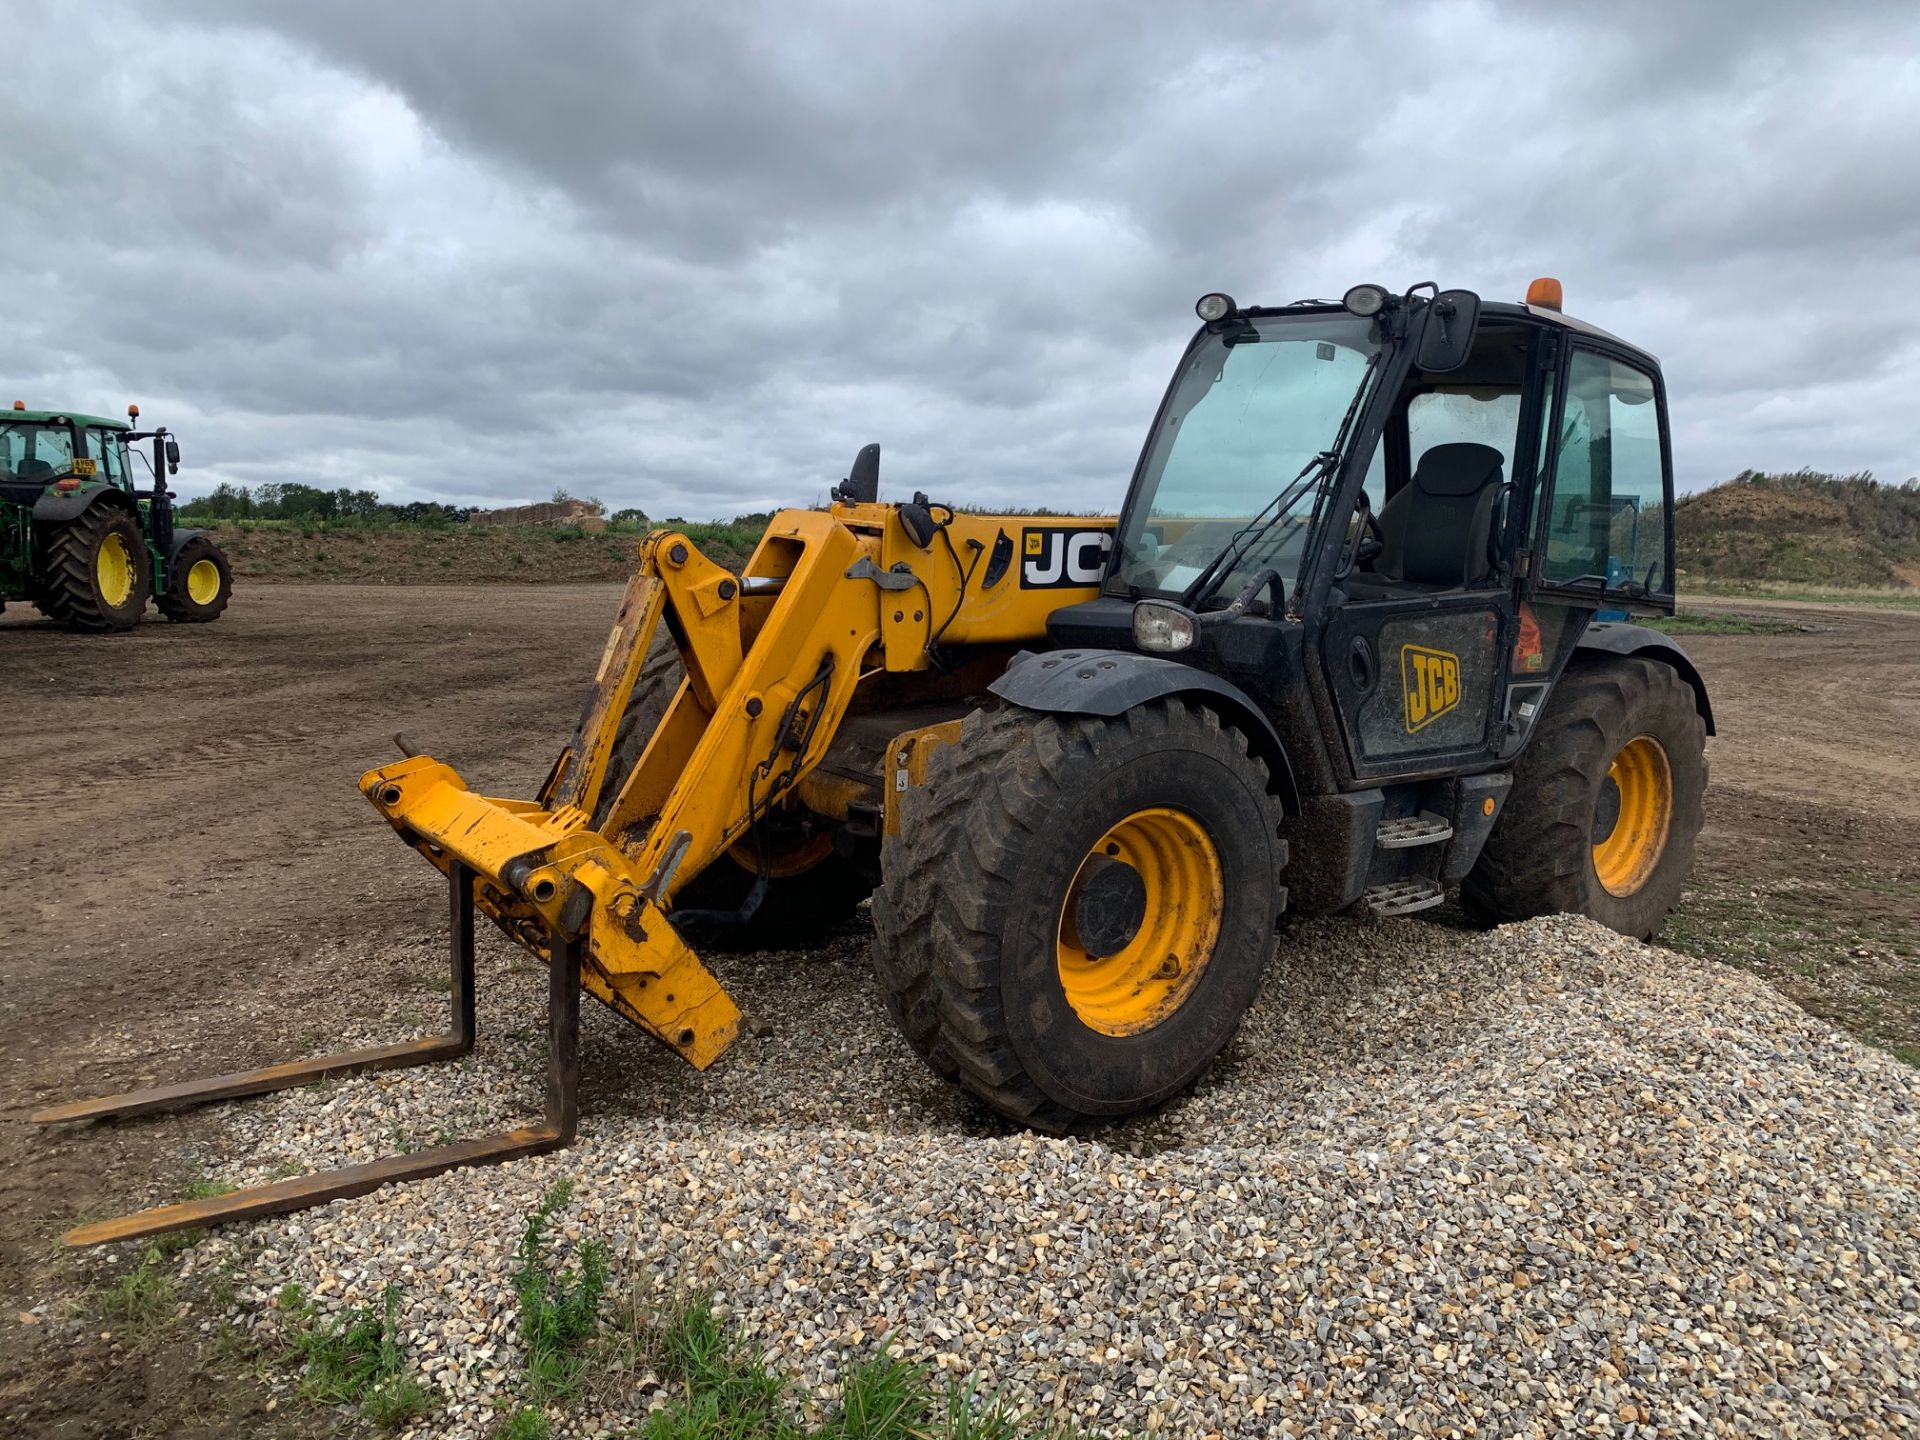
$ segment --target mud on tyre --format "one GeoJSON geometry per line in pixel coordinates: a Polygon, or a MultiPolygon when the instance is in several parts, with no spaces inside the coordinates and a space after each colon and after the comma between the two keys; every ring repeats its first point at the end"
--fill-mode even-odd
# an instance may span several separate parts
{"type": "Polygon", "coordinates": [[[1282,810],[1244,737],[1203,708],[1161,700],[1110,719],[1040,715],[1017,709],[974,711],[959,740],[931,756],[925,784],[904,795],[901,833],[882,848],[882,886],[875,896],[875,964],[890,1012],[912,1046],[932,1068],[1015,1121],[1058,1133],[1149,1108],[1190,1087],[1227,1044],[1255,996],[1273,949],[1285,845],[1277,836],[1282,810]]]}
{"type": "Polygon", "coordinates": [[[1692,865],[1695,842],[1703,823],[1706,781],[1705,728],[1691,687],[1671,666],[1642,658],[1610,658],[1577,664],[1563,676],[1514,771],[1512,792],[1460,894],[1464,908],[1482,924],[1496,924],[1552,913],[1583,913],[1624,934],[1651,941],[1678,900],[1692,865]]]}
{"type": "Polygon", "coordinates": [[[144,612],[151,589],[151,559],[138,519],[113,505],[96,504],[55,531],[47,542],[44,579],[39,609],[74,628],[88,630],[126,630],[137,624],[144,612]]]}
{"type": "Polygon", "coordinates": [[[232,591],[231,568],[226,556],[218,546],[202,535],[190,537],[180,547],[172,562],[167,589],[156,597],[156,606],[167,620],[177,623],[208,623],[219,618],[229,603],[232,591]]]}

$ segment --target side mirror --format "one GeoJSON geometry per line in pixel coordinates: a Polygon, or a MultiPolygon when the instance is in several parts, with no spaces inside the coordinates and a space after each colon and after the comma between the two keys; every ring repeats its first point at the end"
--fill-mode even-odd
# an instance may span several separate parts
{"type": "Polygon", "coordinates": [[[835,500],[848,504],[871,503],[877,499],[880,446],[874,442],[862,448],[858,453],[848,476],[832,493],[835,500]]]}
{"type": "Polygon", "coordinates": [[[1416,350],[1415,365],[1426,373],[1443,373],[1455,370],[1465,363],[1471,350],[1479,316],[1480,298],[1475,292],[1457,289],[1441,292],[1426,306],[1423,330],[1416,350]]]}
{"type": "Polygon", "coordinates": [[[169,437],[165,442],[165,453],[170,473],[177,472],[180,459],[180,452],[178,442],[169,437]]]}

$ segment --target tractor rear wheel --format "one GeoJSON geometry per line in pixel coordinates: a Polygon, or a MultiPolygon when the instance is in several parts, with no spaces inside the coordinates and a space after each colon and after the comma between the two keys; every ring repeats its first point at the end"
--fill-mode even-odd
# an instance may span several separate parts
{"type": "Polygon", "coordinates": [[[1286,848],[1277,835],[1283,812],[1246,740],[1206,709],[1157,700],[1110,719],[1043,715],[1012,708],[973,712],[956,742],[932,754],[925,784],[904,794],[900,833],[882,847],[883,885],[875,895],[875,963],[890,1013],[923,1060],[1004,1115],[1035,1128],[1059,1133],[1150,1108],[1192,1086],[1235,1033],[1273,953],[1286,848]]]}
{"type": "Polygon", "coordinates": [[[151,567],[146,543],[137,519],[121,510],[97,504],[53,533],[45,548],[44,610],[74,628],[94,631],[130,629],[141,619],[151,590],[151,567]]]}
{"type": "MultiPolygon", "coordinates": [[[[741,952],[805,947],[848,921],[874,888],[870,877],[834,850],[829,836],[813,841],[790,839],[775,845],[767,888],[751,919],[740,924],[700,923],[696,938],[704,949],[741,952]]],[[[639,759],[677,692],[685,673],[678,651],[663,627],[657,630],[618,726],[604,786],[592,819],[596,828],[605,822],[625,777],[639,759]]],[[[738,911],[752,885],[759,859],[755,842],[750,837],[680,885],[673,899],[673,911],[738,911]]]]}
{"type": "Polygon", "coordinates": [[[1561,678],[1515,770],[1512,792],[1460,894],[1464,908],[1480,923],[1495,924],[1554,913],[1581,913],[1631,937],[1651,941],[1678,900],[1691,869],[1696,838],[1703,824],[1706,781],[1705,730],[1691,687],[1670,665],[1628,657],[1580,665],[1561,678]]]}
{"type": "Polygon", "coordinates": [[[173,560],[168,589],[156,598],[157,609],[170,621],[178,623],[207,623],[219,618],[229,603],[232,590],[231,568],[224,552],[205,536],[194,536],[184,542],[173,560]]]}

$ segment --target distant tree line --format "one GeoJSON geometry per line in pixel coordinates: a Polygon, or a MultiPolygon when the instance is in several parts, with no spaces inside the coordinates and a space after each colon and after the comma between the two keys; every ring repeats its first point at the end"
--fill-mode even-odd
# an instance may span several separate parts
{"type": "Polygon", "coordinates": [[[179,510],[183,519],[198,523],[243,520],[279,520],[301,522],[350,522],[416,524],[442,524],[464,522],[473,512],[473,507],[448,506],[437,502],[384,503],[374,491],[343,488],[328,490],[293,482],[264,484],[257,487],[238,486],[222,481],[210,494],[189,501],[179,510]]]}

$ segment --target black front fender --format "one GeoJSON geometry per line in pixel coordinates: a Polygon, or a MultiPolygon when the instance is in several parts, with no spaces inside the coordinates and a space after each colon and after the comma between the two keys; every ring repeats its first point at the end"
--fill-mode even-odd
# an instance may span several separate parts
{"type": "Polygon", "coordinates": [[[173,532],[173,536],[166,561],[170,567],[188,540],[203,536],[207,532],[202,528],[176,528],[173,532]]]}
{"type": "Polygon", "coordinates": [[[1639,656],[1671,665],[1694,691],[1696,708],[1710,737],[1716,732],[1706,686],[1698,670],[1679,643],[1664,633],[1628,622],[1596,622],[1590,624],[1576,643],[1576,659],[1581,652],[1626,656],[1639,656]]]}
{"type": "Polygon", "coordinates": [[[1209,708],[1248,736],[1255,754],[1268,765],[1272,787],[1289,814],[1299,813],[1299,793],[1291,765],[1275,728],[1255,702],[1231,682],[1198,667],[1163,658],[1116,650],[1079,649],[1019,654],[989,691],[1010,704],[1041,713],[1115,716],[1155,699],[1185,697],[1209,708]]]}

